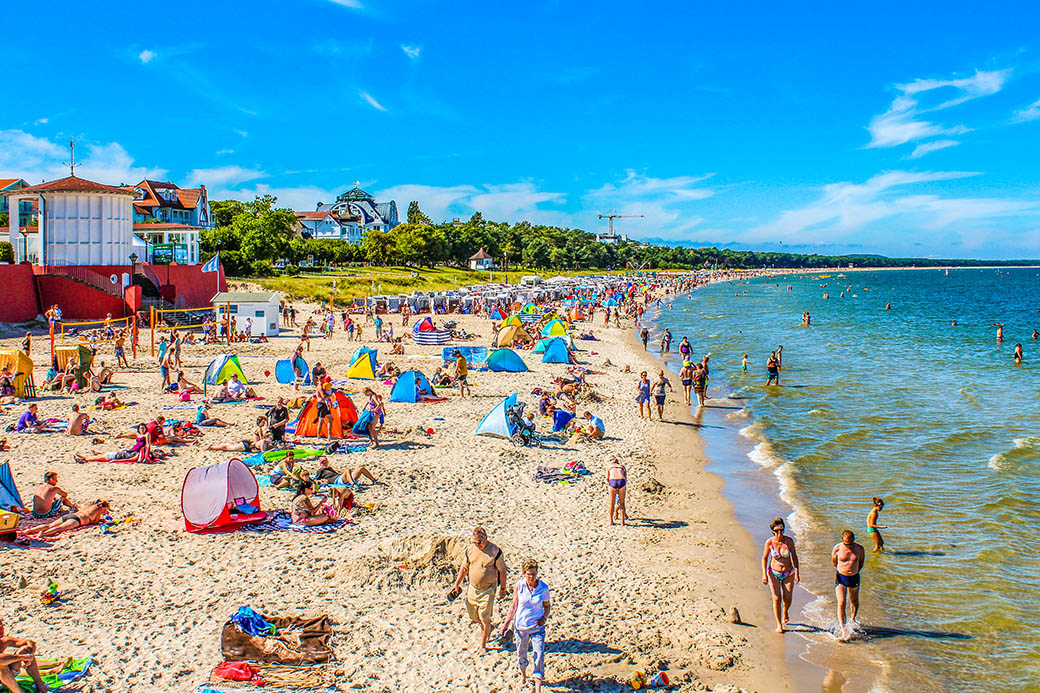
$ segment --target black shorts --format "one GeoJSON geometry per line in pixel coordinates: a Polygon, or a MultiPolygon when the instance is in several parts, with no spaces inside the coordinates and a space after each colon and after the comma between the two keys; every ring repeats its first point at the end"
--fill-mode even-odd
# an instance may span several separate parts
{"type": "Polygon", "coordinates": [[[271,428],[271,437],[273,441],[279,442],[283,442],[284,432],[284,426],[276,428],[271,428]]]}
{"type": "Polygon", "coordinates": [[[858,588],[860,585],[860,574],[849,576],[836,572],[835,585],[841,585],[850,588],[858,588]]]}
{"type": "Polygon", "coordinates": [[[317,406],[317,417],[320,419],[327,417],[331,415],[328,405],[323,402],[319,402],[317,406]]]}
{"type": "Polygon", "coordinates": [[[662,395],[658,396],[655,395],[655,400],[658,406],[662,406],[665,404],[666,396],[662,395]]]}

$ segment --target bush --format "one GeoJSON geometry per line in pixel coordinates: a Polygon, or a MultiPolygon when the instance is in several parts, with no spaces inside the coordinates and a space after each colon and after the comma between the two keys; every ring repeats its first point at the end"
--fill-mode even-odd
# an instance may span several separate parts
{"type": "Polygon", "coordinates": [[[14,253],[13,248],[10,242],[4,241],[0,243],[0,262],[7,262],[14,263],[14,253]]]}
{"type": "Polygon", "coordinates": [[[288,264],[283,270],[283,274],[289,276],[298,276],[300,273],[300,269],[297,265],[293,264],[288,264]]]}
{"type": "Polygon", "coordinates": [[[275,272],[273,265],[270,260],[259,260],[254,262],[251,264],[252,276],[264,278],[273,276],[275,272]]]}

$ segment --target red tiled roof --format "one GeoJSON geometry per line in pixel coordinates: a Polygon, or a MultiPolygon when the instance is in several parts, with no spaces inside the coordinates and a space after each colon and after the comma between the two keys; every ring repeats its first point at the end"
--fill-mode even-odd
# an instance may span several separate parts
{"type": "Polygon", "coordinates": [[[0,179],[0,189],[3,189],[21,180],[21,178],[13,178],[9,179],[0,179]]]}
{"type": "Polygon", "coordinates": [[[201,188],[197,189],[181,189],[177,189],[178,200],[183,207],[187,209],[193,209],[197,204],[201,196],[202,192],[201,188]]]}
{"type": "Polygon", "coordinates": [[[203,228],[186,224],[172,223],[135,223],[133,227],[135,231],[162,230],[178,229],[189,230],[203,228]]]}
{"type": "Polygon", "coordinates": [[[132,195],[132,191],[125,188],[105,185],[74,176],[70,176],[62,179],[31,186],[14,191],[7,191],[0,194],[7,195],[43,192],[79,192],[108,193],[128,195],[132,195]]]}
{"type": "Polygon", "coordinates": [[[469,258],[470,260],[474,260],[493,259],[491,255],[487,254],[484,248],[481,248],[478,252],[469,258]]]}
{"type": "Polygon", "coordinates": [[[326,212],[316,211],[311,212],[295,212],[296,219],[317,220],[323,219],[328,216],[336,217],[332,212],[324,211],[326,212]]]}

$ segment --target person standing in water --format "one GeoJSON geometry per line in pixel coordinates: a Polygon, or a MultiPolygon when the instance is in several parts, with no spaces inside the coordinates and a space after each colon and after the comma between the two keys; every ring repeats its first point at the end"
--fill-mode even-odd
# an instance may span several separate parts
{"type": "Polygon", "coordinates": [[[884,550],[884,543],[883,538],[878,530],[881,529],[887,529],[888,525],[877,525],[880,512],[884,509],[884,500],[875,496],[872,500],[873,506],[868,515],[867,524],[867,533],[873,537],[874,545],[873,553],[878,553],[884,550]]]}
{"type": "Polygon", "coordinates": [[[1016,344],[1013,358],[1014,358],[1015,362],[1021,364],[1023,357],[1023,351],[1022,346],[1019,342],[1018,344],[1016,344]]]}
{"type": "Polygon", "coordinates": [[[1040,339],[1040,331],[1039,333],[1037,329],[1034,329],[1032,335],[1032,339],[1035,340],[1040,339]]]}
{"type": "Polygon", "coordinates": [[[748,354],[744,353],[742,360],[742,372],[746,374],[747,372],[749,363],[748,354]]]}
{"type": "Polygon", "coordinates": [[[763,575],[762,582],[769,585],[772,597],[774,615],[776,620],[776,633],[783,633],[789,620],[789,609],[791,604],[794,585],[799,582],[799,563],[793,538],[786,536],[784,519],[777,517],[769,524],[773,535],[765,542],[762,560],[763,575]]]}
{"type": "Polygon", "coordinates": [[[854,533],[850,530],[843,530],[841,543],[836,544],[832,551],[832,562],[836,569],[835,590],[837,601],[837,613],[841,631],[839,638],[843,642],[849,640],[850,634],[847,629],[846,616],[846,600],[851,606],[851,621],[856,624],[859,607],[860,572],[865,562],[865,552],[863,546],[855,542],[854,533]]]}
{"type": "Polygon", "coordinates": [[[997,336],[996,341],[999,343],[1003,342],[1003,323],[996,323],[997,327],[997,336]]]}
{"type": "Polygon", "coordinates": [[[768,375],[767,386],[773,384],[774,379],[778,385],[779,383],[779,363],[775,351],[770,353],[770,355],[767,361],[767,371],[768,375]]]}
{"type": "Polygon", "coordinates": [[[649,337],[649,332],[647,328],[643,327],[640,333],[640,337],[644,347],[644,351],[646,351],[649,337]]]}

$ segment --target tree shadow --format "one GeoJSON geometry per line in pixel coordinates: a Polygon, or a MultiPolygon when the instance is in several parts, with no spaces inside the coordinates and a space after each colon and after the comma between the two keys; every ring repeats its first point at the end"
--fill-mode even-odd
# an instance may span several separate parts
{"type": "Polygon", "coordinates": [[[596,642],[574,638],[569,638],[545,643],[545,652],[584,653],[611,654],[620,654],[621,650],[603,643],[596,642]]]}
{"type": "Polygon", "coordinates": [[[628,526],[643,527],[647,527],[659,529],[677,529],[689,526],[687,522],[676,520],[666,520],[654,518],[628,518],[626,521],[628,526]]]}

